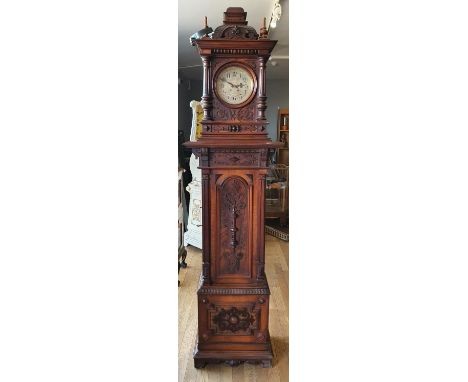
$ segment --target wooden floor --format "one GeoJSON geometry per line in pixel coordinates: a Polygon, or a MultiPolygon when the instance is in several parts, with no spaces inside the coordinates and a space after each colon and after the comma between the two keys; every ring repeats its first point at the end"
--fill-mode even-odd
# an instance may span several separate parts
{"type": "Polygon", "coordinates": [[[284,382],[289,380],[289,321],[288,317],[289,305],[289,260],[288,243],[280,240],[269,235],[265,235],[266,253],[265,269],[271,292],[269,326],[274,355],[273,368],[262,368],[261,366],[245,364],[235,367],[226,366],[222,364],[207,365],[204,369],[194,369],[192,354],[195,342],[197,330],[197,304],[196,291],[201,270],[201,251],[193,247],[188,247],[187,263],[189,267],[180,270],[179,277],[180,282],[178,307],[179,311],[178,319],[179,335],[179,382],[251,382],[255,381],[284,382]]]}

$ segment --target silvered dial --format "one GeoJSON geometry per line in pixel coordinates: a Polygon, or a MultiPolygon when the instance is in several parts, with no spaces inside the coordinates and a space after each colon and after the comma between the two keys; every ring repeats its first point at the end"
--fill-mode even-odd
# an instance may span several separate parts
{"type": "Polygon", "coordinates": [[[225,102],[234,105],[242,104],[244,102],[249,99],[254,89],[254,80],[249,72],[241,66],[230,66],[221,70],[216,79],[216,92],[219,98],[220,98],[225,102]]]}

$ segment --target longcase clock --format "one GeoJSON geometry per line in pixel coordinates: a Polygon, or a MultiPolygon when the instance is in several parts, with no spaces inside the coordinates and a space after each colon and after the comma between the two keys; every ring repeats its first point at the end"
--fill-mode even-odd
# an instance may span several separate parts
{"type": "Polygon", "coordinates": [[[204,367],[207,363],[224,362],[230,365],[236,365],[242,362],[260,363],[265,367],[271,367],[273,356],[268,326],[270,292],[265,272],[264,201],[265,180],[269,152],[283,144],[271,141],[267,134],[265,69],[267,61],[277,41],[269,40],[264,26],[258,34],[254,28],[247,25],[246,14],[243,9],[230,7],[224,14],[223,25],[217,27],[213,33],[193,40],[202,59],[204,72],[202,104],[203,109],[202,134],[198,141],[185,143],[200,159],[200,167],[202,174],[203,238],[202,272],[198,290],[198,335],[194,355],[195,368],[204,367]]]}

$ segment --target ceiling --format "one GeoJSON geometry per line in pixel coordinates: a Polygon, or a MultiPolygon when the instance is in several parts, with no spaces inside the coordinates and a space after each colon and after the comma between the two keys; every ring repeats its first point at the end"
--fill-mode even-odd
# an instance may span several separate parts
{"type": "MultiPolygon", "coordinates": [[[[179,72],[181,77],[189,79],[202,79],[202,73],[201,60],[196,48],[190,45],[189,39],[191,35],[204,27],[204,17],[207,16],[208,24],[214,30],[217,26],[222,25],[223,13],[229,7],[238,6],[243,7],[247,14],[248,24],[254,27],[258,32],[265,16],[268,24],[275,0],[237,0],[233,3],[233,0],[178,0],[178,50],[179,72]]],[[[270,28],[269,38],[278,41],[268,65],[267,74],[267,79],[289,79],[289,0],[279,0],[282,7],[282,15],[275,28],[270,28]]]]}

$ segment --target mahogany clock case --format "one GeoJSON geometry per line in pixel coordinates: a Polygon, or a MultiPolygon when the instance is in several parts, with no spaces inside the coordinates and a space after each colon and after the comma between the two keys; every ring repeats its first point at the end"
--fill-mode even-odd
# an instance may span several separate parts
{"type": "Polygon", "coordinates": [[[266,63],[276,42],[267,38],[264,29],[260,35],[251,27],[247,25],[246,14],[242,8],[228,8],[224,15],[224,22],[209,36],[204,36],[194,41],[203,62],[203,94],[202,98],[203,116],[201,137],[195,142],[186,142],[185,146],[190,147],[198,158],[202,175],[203,235],[202,270],[198,291],[198,334],[194,354],[195,367],[200,368],[211,362],[224,362],[230,365],[236,365],[242,362],[258,363],[266,367],[271,366],[273,358],[270,336],[268,328],[270,291],[265,273],[265,181],[268,169],[268,158],[271,151],[283,145],[268,138],[266,129],[268,122],[265,117],[266,101],[266,88],[265,79],[266,63]],[[249,98],[240,104],[230,104],[221,100],[215,89],[217,76],[223,69],[233,65],[245,68],[254,81],[254,90],[249,98]]]}

